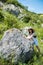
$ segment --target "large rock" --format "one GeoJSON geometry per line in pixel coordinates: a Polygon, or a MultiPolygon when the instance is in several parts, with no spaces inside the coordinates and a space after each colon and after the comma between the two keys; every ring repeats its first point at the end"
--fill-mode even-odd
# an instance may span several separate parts
{"type": "Polygon", "coordinates": [[[14,28],[12,29],[11,29],[5,32],[3,37],[1,41],[0,42],[0,57],[6,58],[7,60],[11,59],[16,63],[19,61],[26,62],[32,57],[33,51],[33,41],[27,40],[29,39],[24,38],[24,36],[20,30],[14,28]]]}

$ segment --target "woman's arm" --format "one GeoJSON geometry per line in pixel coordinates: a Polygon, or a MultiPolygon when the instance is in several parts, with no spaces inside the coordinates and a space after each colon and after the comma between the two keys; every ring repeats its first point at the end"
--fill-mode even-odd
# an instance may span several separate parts
{"type": "Polygon", "coordinates": [[[27,36],[29,37],[25,37],[28,39],[32,39],[35,34],[33,33],[34,34],[27,36]]]}
{"type": "Polygon", "coordinates": [[[24,38],[28,39],[32,39],[34,34],[30,35],[26,36],[28,37],[24,36],[24,38]]]}
{"type": "Polygon", "coordinates": [[[32,39],[33,37],[33,35],[31,35],[25,38],[29,39],[32,39]]]}

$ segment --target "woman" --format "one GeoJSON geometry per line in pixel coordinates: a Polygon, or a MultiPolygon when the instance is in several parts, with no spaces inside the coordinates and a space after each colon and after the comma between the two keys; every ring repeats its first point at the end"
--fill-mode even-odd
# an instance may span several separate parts
{"type": "Polygon", "coordinates": [[[34,29],[30,28],[28,30],[29,34],[26,38],[31,40],[32,39],[33,40],[35,45],[36,45],[36,47],[40,53],[40,50],[38,44],[38,40],[35,34],[35,33],[34,29]]]}

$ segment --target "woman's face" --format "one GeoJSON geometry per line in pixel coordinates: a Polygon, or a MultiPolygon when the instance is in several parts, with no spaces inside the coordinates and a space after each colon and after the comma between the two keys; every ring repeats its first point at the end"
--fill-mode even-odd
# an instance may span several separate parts
{"type": "Polygon", "coordinates": [[[32,30],[29,30],[29,34],[32,34],[32,30]]]}

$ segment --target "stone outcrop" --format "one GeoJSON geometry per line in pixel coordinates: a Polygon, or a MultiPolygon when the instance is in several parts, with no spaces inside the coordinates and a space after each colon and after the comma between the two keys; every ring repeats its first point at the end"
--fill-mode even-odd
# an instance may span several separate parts
{"type": "Polygon", "coordinates": [[[9,12],[14,15],[15,15],[19,18],[17,19],[21,19],[21,21],[23,17],[27,15],[25,14],[23,14],[23,10],[24,12],[23,8],[22,8],[19,6],[17,6],[13,4],[4,4],[4,3],[0,1],[0,8],[4,10],[5,11],[9,12]]]}
{"type": "Polygon", "coordinates": [[[3,7],[4,5],[0,0],[0,7],[3,7]]]}
{"type": "Polygon", "coordinates": [[[3,7],[3,10],[8,11],[11,13],[16,15],[17,17],[20,13],[19,7],[14,6],[16,5],[10,4],[5,4],[7,5],[3,7]]]}

